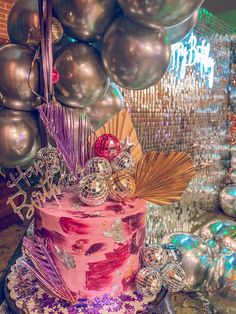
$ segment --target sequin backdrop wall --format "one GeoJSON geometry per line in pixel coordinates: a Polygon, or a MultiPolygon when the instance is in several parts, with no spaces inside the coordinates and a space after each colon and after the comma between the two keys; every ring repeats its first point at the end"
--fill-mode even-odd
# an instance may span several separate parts
{"type": "Polygon", "coordinates": [[[193,34],[201,41],[204,37],[211,46],[210,56],[215,60],[214,77],[214,86],[210,89],[205,79],[199,77],[199,68],[195,66],[189,67],[185,79],[180,79],[178,73],[168,72],[159,84],[149,89],[141,91],[125,91],[126,106],[130,107],[134,124],[144,151],[152,150],[168,152],[172,150],[183,151],[192,156],[197,169],[197,176],[190,184],[179,203],[169,206],[162,207],[150,205],[148,219],[148,241],[157,242],[164,234],[177,231],[194,231],[208,219],[208,215],[218,208],[218,193],[224,183],[227,169],[228,155],[228,128],[227,123],[228,101],[228,88],[230,73],[230,60],[231,42],[228,34],[232,33],[232,29],[203,8],[199,15],[199,19],[193,34]]]}

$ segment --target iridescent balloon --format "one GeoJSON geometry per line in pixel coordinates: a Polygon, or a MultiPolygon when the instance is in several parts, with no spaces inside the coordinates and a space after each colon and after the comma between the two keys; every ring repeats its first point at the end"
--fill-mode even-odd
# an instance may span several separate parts
{"type": "Polygon", "coordinates": [[[161,277],[162,277],[163,285],[168,291],[173,292],[177,292],[182,290],[185,284],[186,276],[185,272],[184,272],[183,268],[178,265],[174,263],[169,263],[163,267],[160,273],[161,277]]]}
{"type": "Polygon", "coordinates": [[[143,248],[142,257],[143,261],[145,266],[150,267],[156,269],[160,269],[167,263],[168,257],[168,256],[165,250],[161,247],[159,246],[149,245],[143,248]]]}
{"type": "Polygon", "coordinates": [[[99,174],[95,173],[96,174],[91,174],[86,176],[81,179],[78,185],[77,190],[78,197],[79,197],[81,201],[87,205],[92,206],[97,206],[103,204],[106,200],[108,196],[108,188],[107,183],[105,178],[99,174]]]}
{"type": "Polygon", "coordinates": [[[8,32],[11,42],[16,44],[25,45],[27,44],[28,40],[29,33],[33,30],[37,30],[39,27],[39,19],[38,4],[38,0],[17,0],[11,10],[8,17],[8,32]]]}
{"type": "Polygon", "coordinates": [[[109,161],[107,159],[99,157],[94,157],[87,162],[85,166],[85,173],[86,175],[94,173],[98,173],[106,178],[110,177],[112,174],[112,168],[109,161]]]}
{"type": "Polygon", "coordinates": [[[107,73],[111,80],[118,84],[118,85],[128,89],[145,89],[157,83],[164,75],[168,67],[170,59],[170,47],[168,44],[168,39],[164,31],[160,29],[156,30],[151,30],[138,25],[124,16],[119,16],[109,28],[105,35],[102,48],[102,57],[104,66],[107,73]]]}
{"type": "Polygon", "coordinates": [[[230,175],[230,179],[232,184],[236,184],[236,170],[233,170],[230,175]]]}
{"type": "Polygon", "coordinates": [[[109,189],[109,197],[113,200],[118,202],[127,200],[133,197],[134,197],[136,184],[135,186],[135,181],[132,176],[128,173],[124,171],[121,172],[117,173],[116,173],[111,176],[108,181],[109,189]]]}
{"type": "Polygon", "coordinates": [[[235,314],[236,304],[236,253],[230,253],[232,254],[220,255],[214,261],[212,265],[209,270],[205,285],[205,288],[207,296],[210,301],[214,306],[219,313],[226,314],[235,314]]]}
{"type": "Polygon", "coordinates": [[[230,163],[232,169],[235,170],[236,170],[236,156],[234,155],[232,155],[230,163]]]}
{"type": "Polygon", "coordinates": [[[147,27],[155,28],[164,27],[169,27],[180,23],[184,21],[188,18],[200,7],[204,0],[141,0],[118,0],[120,5],[128,16],[136,22],[147,27]]]}
{"type": "Polygon", "coordinates": [[[0,48],[0,67],[1,71],[0,80],[0,105],[12,109],[28,111],[32,110],[40,104],[40,100],[32,91],[39,92],[39,70],[37,61],[32,65],[34,54],[32,51],[24,47],[17,45],[10,44],[0,48]]]}
{"type": "Polygon", "coordinates": [[[33,113],[20,111],[7,109],[2,109],[0,112],[0,137],[1,141],[0,150],[0,167],[7,168],[15,168],[17,165],[23,167],[21,168],[26,168],[33,163],[35,157],[37,152],[40,148],[40,139],[38,129],[38,125],[36,116],[33,113]]]}
{"type": "Polygon", "coordinates": [[[225,234],[227,235],[234,230],[236,230],[236,222],[231,220],[223,220],[219,218],[215,218],[206,224],[200,229],[199,233],[200,237],[204,239],[205,240],[216,239],[214,238],[218,235],[216,234],[225,234]]]}
{"type": "Polygon", "coordinates": [[[156,270],[147,267],[142,269],[137,273],[135,280],[136,287],[138,292],[145,296],[151,296],[155,295],[159,293],[162,287],[162,280],[160,275],[156,270]]]}
{"type": "Polygon", "coordinates": [[[217,241],[216,240],[208,239],[210,240],[206,240],[206,242],[211,251],[211,255],[213,260],[216,258],[217,258],[221,251],[221,247],[217,241]]]}
{"type": "Polygon", "coordinates": [[[107,93],[102,97],[96,101],[96,103],[86,107],[86,111],[87,116],[95,130],[99,129],[102,126],[108,121],[117,113],[123,108],[124,104],[122,95],[118,88],[113,85],[115,84],[111,84],[108,89],[107,93]]]}
{"type": "Polygon", "coordinates": [[[122,151],[111,161],[111,165],[114,172],[118,172],[124,170],[125,170],[130,173],[133,173],[135,170],[136,165],[134,160],[131,154],[126,151],[122,151]]]}
{"type": "Polygon", "coordinates": [[[165,30],[167,34],[168,38],[170,44],[174,44],[180,41],[181,41],[189,34],[196,24],[198,19],[198,12],[197,10],[194,14],[187,19],[180,23],[176,25],[174,25],[170,27],[166,27],[165,30]]]}
{"type": "Polygon", "coordinates": [[[206,276],[208,270],[212,262],[210,249],[209,248],[205,241],[204,241],[199,237],[193,234],[189,233],[173,233],[163,238],[162,243],[170,243],[175,245],[179,249],[180,249],[183,256],[181,267],[182,267],[186,275],[186,280],[184,286],[184,290],[188,291],[192,291],[199,290],[202,286],[206,276]]]}
{"type": "Polygon", "coordinates": [[[55,86],[55,95],[57,99],[67,106],[78,108],[82,108],[94,103],[105,94],[109,85],[109,81],[103,69],[99,54],[93,47],[83,43],[77,43],[73,44],[69,44],[60,49],[57,53],[54,68],[58,71],[60,78],[59,82],[55,86]]]}
{"type": "Polygon", "coordinates": [[[116,15],[118,6],[116,0],[75,0],[53,0],[53,5],[54,11],[56,15],[62,23],[67,34],[72,37],[77,38],[84,41],[89,41],[100,40],[106,28],[116,15]]]}
{"type": "Polygon", "coordinates": [[[166,244],[162,244],[162,247],[166,252],[168,256],[168,262],[177,263],[175,264],[180,264],[182,261],[182,254],[180,250],[174,245],[169,243],[164,243],[166,244]]]}
{"type": "Polygon", "coordinates": [[[221,207],[226,215],[236,218],[236,185],[228,185],[221,191],[220,196],[220,203],[221,207]]]}

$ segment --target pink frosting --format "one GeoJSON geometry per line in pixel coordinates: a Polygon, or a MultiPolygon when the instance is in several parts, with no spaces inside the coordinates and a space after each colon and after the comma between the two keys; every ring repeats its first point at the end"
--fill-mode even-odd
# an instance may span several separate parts
{"type": "Polygon", "coordinates": [[[141,250],[145,237],[145,229],[146,209],[145,202],[140,199],[135,199],[124,204],[115,202],[107,202],[100,206],[95,207],[91,207],[81,204],[75,193],[64,191],[59,201],[60,205],[55,201],[47,202],[42,209],[37,211],[35,222],[36,232],[45,238],[50,238],[50,246],[54,261],[68,288],[74,293],[77,298],[92,298],[107,293],[113,296],[132,289],[135,275],[140,268],[140,256],[141,250]]]}

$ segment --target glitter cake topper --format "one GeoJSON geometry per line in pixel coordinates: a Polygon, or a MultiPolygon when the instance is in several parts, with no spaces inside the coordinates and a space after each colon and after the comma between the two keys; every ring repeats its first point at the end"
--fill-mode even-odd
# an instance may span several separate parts
{"type": "Polygon", "coordinates": [[[45,163],[39,161],[25,171],[23,171],[18,165],[15,169],[19,172],[16,176],[12,173],[9,174],[11,180],[6,183],[9,188],[15,188],[18,190],[13,195],[8,198],[7,203],[11,205],[14,211],[22,220],[27,219],[31,219],[33,216],[36,208],[40,209],[45,202],[53,198],[57,201],[60,206],[57,196],[60,192],[60,187],[54,183],[54,177],[47,167],[45,171],[45,163]],[[34,175],[40,175],[41,177],[37,186],[31,193],[31,195],[22,187],[22,183],[26,184],[29,188],[32,186],[29,179],[34,175]]]}

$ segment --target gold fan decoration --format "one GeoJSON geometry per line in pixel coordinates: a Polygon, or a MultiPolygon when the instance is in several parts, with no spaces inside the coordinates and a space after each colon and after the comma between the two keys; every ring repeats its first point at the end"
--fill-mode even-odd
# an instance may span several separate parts
{"type": "Polygon", "coordinates": [[[169,154],[159,153],[151,151],[144,155],[137,164],[135,174],[136,190],[135,195],[138,197],[157,205],[165,205],[173,203],[179,200],[191,179],[195,176],[196,172],[194,165],[190,157],[186,153],[178,152],[173,152],[169,154]]]}
{"type": "Polygon", "coordinates": [[[128,137],[129,141],[134,145],[131,149],[131,154],[134,159],[136,163],[140,160],[143,155],[143,153],[140,144],[138,140],[137,135],[132,122],[131,119],[129,112],[125,109],[121,111],[110,120],[103,126],[98,130],[96,132],[96,136],[98,137],[104,134],[112,134],[116,136],[120,141],[125,141],[128,137]]]}

